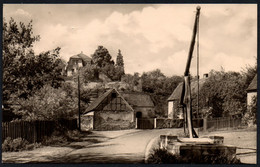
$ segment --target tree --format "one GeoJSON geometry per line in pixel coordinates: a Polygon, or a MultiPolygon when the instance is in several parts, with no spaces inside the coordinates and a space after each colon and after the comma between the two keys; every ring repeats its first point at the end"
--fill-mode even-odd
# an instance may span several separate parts
{"type": "Polygon", "coordinates": [[[114,69],[110,68],[114,66],[114,62],[110,54],[106,48],[102,46],[98,46],[98,48],[97,48],[92,56],[92,60],[94,65],[95,65],[95,76],[97,80],[100,72],[102,72],[112,79],[110,74],[112,70],[114,69]]]}
{"type": "Polygon", "coordinates": [[[243,69],[242,70],[242,74],[246,79],[245,83],[247,88],[251,82],[256,74],[257,74],[257,64],[256,62],[254,66],[249,66],[249,65],[245,67],[247,68],[243,69]]]}
{"type": "Polygon", "coordinates": [[[116,71],[116,79],[120,81],[122,77],[125,73],[124,70],[124,62],[123,57],[121,53],[121,50],[118,50],[118,53],[116,61],[116,67],[115,65],[116,71]]]}
{"type": "Polygon", "coordinates": [[[112,64],[112,63],[114,64],[113,60],[110,59],[112,58],[110,54],[106,48],[102,46],[98,46],[98,48],[97,48],[92,56],[92,60],[95,65],[101,68],[105,66],[107,64],[112,64]]]}
{"type": "Polygon", "coordinates": [[[162,117],[166,116],[167,114],[167,100],[174,90],[183,79],[181,77],[177,76],[167,77],[158,69],[148,72],[142,74],[141,79],[142,77],[142,88],[144,92],[149,93],[155,105],[155,109],[157,116],[162,117]]]}
{"type": "Polygon", "coordinates": [[[87,83],[93,81],[97,80],[96,79],[95,72],[95,66],[91,64],[87,64],[87,65],[81,68],[80,71],[80,76],[83,80],[83,83],[87,83]]]}
{"type": "Polygon", "coordinates": [[[40,89],[34,92],[36,93],[27,99],[21,98],[16,99],[16,101],[18,105],[14,105],[13,107],[14,111],[13,112],[19,115],[21,115],[23,120],[56,120],[62,118],[71,118],[76,116],[77,112],[77,98],[73,96],[69,96],[69,94],[61,88],[54,88],[48,85],[45,85],[40,89]]]}
{"type": "Polygon", "coordinates": [[[59,65],[61,62],[59,55],[60,48],[57,48],[51,51],[44,52],[38,55],[35,54],[32,47],[35,42],[39,40],[39,36],[33,36],[32,21],[27,25],[20,22],[19,25],[11,18],[8,24],[4,19],[3,28],[3,91],[3,104],[14,103],[16,98],[22,98],[27,99],[31,95],[37,90],[41,88],[46,84],[49,84],[54,87],[59,87],[63,80],[61,76],[61,72],[62,70],[59,65]]]}
{"type": "Polygon", "coordinates": [[[237,116],[241,117],[244,113],[246,110],[246,92],[245,77],[239,73],[237,72],[225,72],[224,70],[220,71],[213,71],[213,69],[210,73],[210,76],[200,90],[200,104],[204,107],[212,107],[212,111],[213,117],[232,116],[237,116]]]}

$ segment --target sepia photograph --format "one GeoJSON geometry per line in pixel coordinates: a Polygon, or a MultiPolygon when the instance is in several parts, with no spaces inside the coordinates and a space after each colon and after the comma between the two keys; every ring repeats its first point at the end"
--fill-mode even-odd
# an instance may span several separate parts
{"type": "Polygon", "coordinates": [[[257,164],[257,4],[17,4],[3,4],[2,31],[2,164],[8,164],[257,164]]]}

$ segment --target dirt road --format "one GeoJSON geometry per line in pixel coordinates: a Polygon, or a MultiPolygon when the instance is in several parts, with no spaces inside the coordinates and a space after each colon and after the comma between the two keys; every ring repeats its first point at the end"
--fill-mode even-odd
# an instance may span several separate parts
{"type": "Polygon", "coordinates": [[[31,151],[15,152],[9,153],[2,153],[2,159],[3,163],[144,163],[144,159],[146,147],[150,140],[162,134],[169,134],[176,135],[184,130],[182,129],[165,129],[143,130],[112,131],[108,132],[95,131],[91,134],[85,137],[82,142],[73,142],[66,146],[58,147],[45,147],[41,148],[31,151]]]}
{"type": "Polygon", "coordinates": [[[110,140],[90,145],[80,149],[73,151],[68,154],[63,158],[59,160],[56,160],[56,162],[61,163],[67,163],[71,162],[76,163],[130,163],[144,163],[144,159],[146,147],[150,140],[162,134],[176,134],[183,129],[160,129],[162,130],[156,129],[158,130],[143,130],[137,131],[113,138],[108,139],[110,140]]]}
{"type": "MultiPolygon", "coordinates": [[[[178,129],[164,129],[142,130],[138,130],[108,131],[93,131],[93,133],[84,137],[82,142],[73,142],[65,146],[53,147],[48,146],[30,151],[3,153],[2,158],[3,163],[144,163],[146,149],[148,144],[152,139],[161,135],[162,134],[168,134],[177,135],[183,132],[182,128],[178,129]]],[[[256,135],[256,131],[249,131],[244,130],[240,131],[221,131],[209,133],[205,135],[213,135],[224,136],[224,144],[233,145],[238,147],[237,152],[240,159],[244,163],[256,163],[256,135]],[[245,148],[253,148],[254,150],[250,149],[246,150],[245,148]]]]}

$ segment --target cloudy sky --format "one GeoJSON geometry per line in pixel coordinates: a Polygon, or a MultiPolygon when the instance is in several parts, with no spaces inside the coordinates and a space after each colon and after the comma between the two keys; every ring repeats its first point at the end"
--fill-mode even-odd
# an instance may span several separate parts
{"type": "MultiPolygon", "coordinates": [[[[35,35],[40,35],[41,39],[39,42],[35,43],[34,48],[36,53],[61,47],[61,57],[68,61],[69,57],[82,52],[89,56],[94,53],[98,45],[102,45],[108,49],[114,60],[115,60],[119,48],[124,58],[126,73],[145,72],[159,68],[166,76],[179,75],[183,75],[187,59],[196,10],[197,4],[121,4],[114,5],[102,4],[10,4],[4,4],[3,11],[3,15],[7,21],[12,17],[17,21],[28,22],[33,19],[33,29],[35,35]]],[[[199,30],[200,75],[209,72],[211,69],[220,70],[222,66],[226,71],[240,71],[248,65],[255,65],[257,54],[257,5],[253,4],[201,4],[201,10],[199,30]]],[[[191,73],[196,76],[196,50],[195,48],[192,62],[191,73]]]]}

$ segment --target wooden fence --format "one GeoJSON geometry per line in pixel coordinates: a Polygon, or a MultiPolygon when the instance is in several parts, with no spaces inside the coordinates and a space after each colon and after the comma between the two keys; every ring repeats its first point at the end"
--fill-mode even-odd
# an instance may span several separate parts
{"type": "MultiPolygon", "coordinates": [[[[211,118],[197,119],[193,119],[193,127],[196,128],[200,128],[200,130],[214,131],[215,130],[223,130],[232,128],[236,128],[240,126],[241,124],[241,118],[222,117],[218,118],[211,118]]],[[[183,127],[183,119],[166,119],[160,118],[156,119],[155,117],[155,125],[154,127],[158,129],[165,128],[179,128],[183,127]]]]}
{"type": "Polygon", "coordinates": [[[8,137],[13,138],[11,139],[19,138],[21,137],[31,143],[40,142],[47,136],[49,136],[53,133],[55,128],[58,126],[60,126],[70,130],[73,130],[77,128],[77,121],[78,120],[74,119],[73,120],[69,120],[49,121],[26,121],[8,122],[2,123],[2,141],[3,141],[8,137]]]}
{"type": "Polygon", "coordinates": [[[136,128],[139,129],[154,129],[155,123],[155,119],[153,118],[136,118],[136,124],[137,122],[136,128]]]}
{"type": "Polygon", "coordinates": [[[210,118],[204,119],[203,125],[203,129],[206,130],[212,131],[215,130],[223,130],[232,128],[236,128],[240,126],[241,124],[241,118],[222,117],[218,118],[210,118]]]}
{"type": "MultiPolygon", "coordinates": [[[[155,123],[156,121],[156,126],[154,126],[158,129],[167,128],[179,128],[183,127],[184,120],[182,119],[170,119],[158,118],[154,118],[156,119],[155,123]]],[[[198,128],[203,127],[203,119],[194,119],[192,120],[193,122],[193,126],[194,128],[198,128]]]]}

